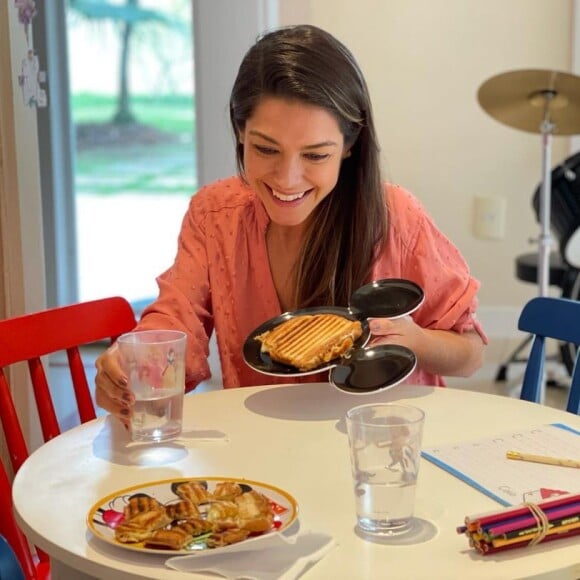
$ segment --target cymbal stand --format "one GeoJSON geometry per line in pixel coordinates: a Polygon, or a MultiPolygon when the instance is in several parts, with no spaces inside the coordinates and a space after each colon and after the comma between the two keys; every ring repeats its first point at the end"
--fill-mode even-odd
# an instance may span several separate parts
{"type": "Polygon", "coordinates": [[[541,96],[545,101],[545,106],[544,119],[541,124],[540,129],[542,137],[542,182],[540,194],[540,211],[539,211],[541,231],[538,240],[539,245],[538,266],[539,296],[548,296],[549,280],[549,258],[552,244],[551,227],[551,161],[552,137],[555,127],[554,123],[550,119],[550,107],[551,101],[556,95],[555,91],[546,90],[541,92],[541,96]]]}
{"type": "MultiPolygon", "coordinates": [[[[538,272],[539,296],[547,296],[549,292],[549,271],[550,265],[549,260],[552,242],[551,227],[551,162],[552,138],[555,126],[550,117],[550,107],[552,99],[557,95],[554,91],[544,90],[539,96],[545,101],[544,118],[540,127],[542,138],[542,181],[540,193],[539,215],[540,219],[540,234],[538,240],[539,247],[538,258],[538,272]]],[[[546,389],[546,374],[544,369],[540,394],[540,403],[544,405],[546,389]]]]}
{"type": "MultiPolygon", "coordinates": [[[[540,297],[548,294],[550,280],[551,232],[551,203],[552,189],[551,154],[552,138],[555,133],[562,136],[580,134],[580,76],[556,70],[525,69],[504,72],[486,80],[479,88],[477,94],[478,101],[484,110],[497,120],[513,128],[533,133],[541,133],[543,159],[539,206],[540,233],[537,239],[538,247],[538,255],[534,278],[538,285],[540,297]]],[[[505,380],[505,364],[499,370],[497,380],[505,380]]],[[[508,359],[508,364],[529,341],[529,339],[508,359]]],[[[541,389],[542,396],[546,389],[541,389]]]]}

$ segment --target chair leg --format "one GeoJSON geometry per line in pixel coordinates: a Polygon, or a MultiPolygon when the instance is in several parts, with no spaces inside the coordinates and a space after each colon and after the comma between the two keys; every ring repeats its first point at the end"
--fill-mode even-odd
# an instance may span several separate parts
{"type": "Polygon", "coordinates": [[[505,382],[507,379],[507,373],[509,365],[513,363],[520,362],[526,362],[528,358],[517,358],[520,354],[529,344],[533,340],[533,335],[528,335],[514,350],[509,356],[503,364],[499,367],[495,378],[495,382],[505,382]]]}

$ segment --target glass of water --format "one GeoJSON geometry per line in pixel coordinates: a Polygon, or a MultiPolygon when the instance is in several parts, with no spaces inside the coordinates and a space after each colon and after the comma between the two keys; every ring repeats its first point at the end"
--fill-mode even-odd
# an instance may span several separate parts
{"type": "Polygon", "coordinates": [[[133,392],[135,400],[130,421],[130,431],[132,440],[137,441],[154,442],[167,441],[177,437],[182,433],[183,402],[185,383],[185,359],[186,333],[174,330],[151,330],[131,332],[123,335],[117,340],[122,366],[129,380],[128,388],[133,392]]]}
{"type": "Polygon", "coordinates": [[[350,409],[346,415],[356,507],[357,525],[363,532],[384,536],[394,536],[403,534],[410,530],[414,513],[415,493],[418,475],[424,416],[422,409],[407,405],[385,403],[361,405],[350,409]]]}

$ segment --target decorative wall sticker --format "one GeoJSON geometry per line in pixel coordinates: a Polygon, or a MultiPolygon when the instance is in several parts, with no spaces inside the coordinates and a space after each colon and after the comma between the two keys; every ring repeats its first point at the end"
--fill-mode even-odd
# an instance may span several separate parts
{"type": "Polygon", "coordinates": [[[28,46],[30,47],[29,30],[32,19],[36,16],[37,12],[36,7],[36,2],[32,0],[15,0],[15,5],[17,9],[19,22],[23,25],[25,33],[28,46]]]}
{"type": "Polygon", "coordinates": [[[21,73],[17,79],[22,90],[23,98],[25,104],[30,107],[46,107],[47,103],[46,91],[41,88],[40,83],[46,81],[46,72],[40,70],[38,58],[32,49],[29,49],[26,57],[22,60],[21,73]]]}

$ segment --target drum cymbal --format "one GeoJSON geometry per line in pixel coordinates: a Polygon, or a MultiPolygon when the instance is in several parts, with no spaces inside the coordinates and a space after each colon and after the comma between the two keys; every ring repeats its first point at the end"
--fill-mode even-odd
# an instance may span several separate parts
{"type": "Polygon", "coordinates": [[[511,127],[533,133],[542,133],[541,127],[545,117],[546,106],[550,108],[548,120],[555,125],[552,133],[559,135],[571,135],[580,133],[580,77],[568,73],[549,70],[530,69],[511,71],[494,76],[483,83],[478,90],[478,100],[483,109],[497,120],[511,127]]]}

